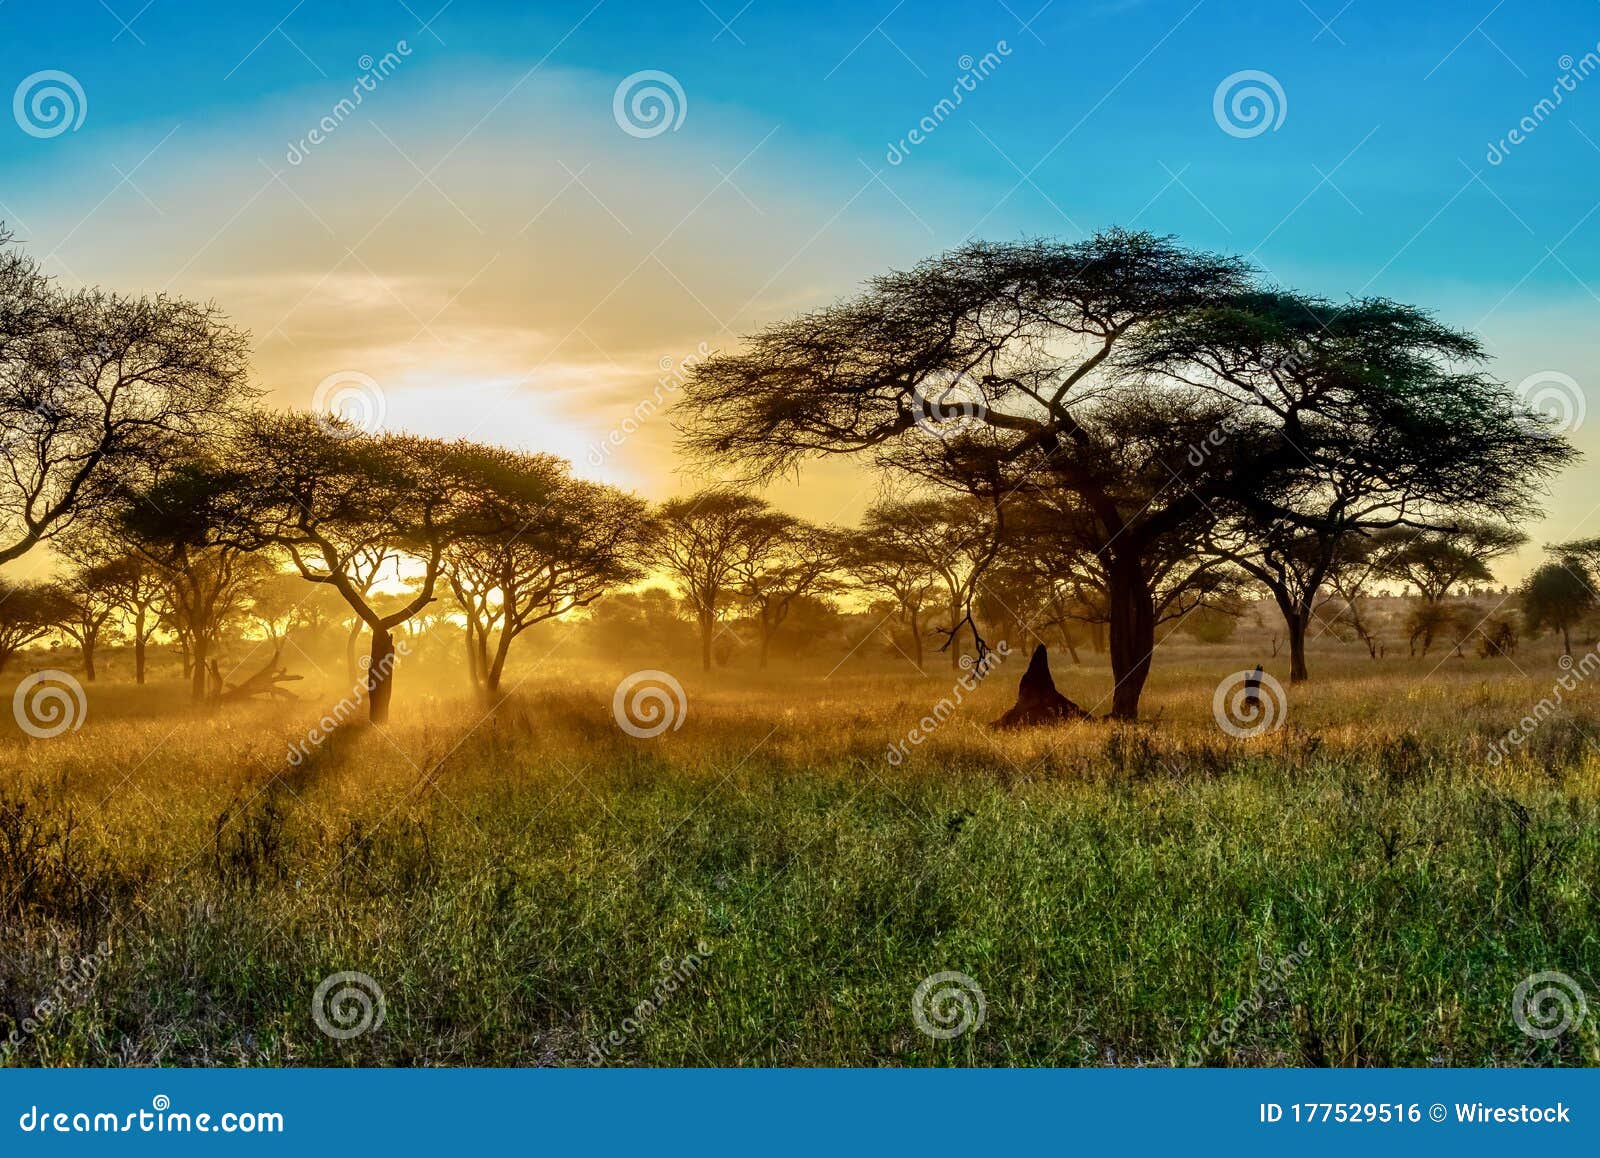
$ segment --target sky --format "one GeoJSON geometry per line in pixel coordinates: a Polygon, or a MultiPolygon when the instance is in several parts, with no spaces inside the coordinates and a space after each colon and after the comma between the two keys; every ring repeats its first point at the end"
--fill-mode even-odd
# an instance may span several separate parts
{"type": "MultiPolygon", "coordinates": [[[[280,0],[223,4],[170,0],[0,0],[0,94],[13,93],[11,120],[0,117],[0,218],[61,283],[214,301],[253,336],[257,382],[277,405],[335,404],[387,426],[559,452],[581,472],[660,498],[700,482],[675,460],[669,406],[684,363],[802,310],[846,297],[866,278],[975,238],[1078,237],[1116,224],[1173,234],[1193,246],[1248,255],[1275,282],[1338,299],[1376,294],[1423,306],[1484,338],[1496,373],[1560,420],[1591,461],[1557,480],[1535,543],[1600,532],[1600,404],[1586,406],[1600,368],[1600,5],[1591,0],[1435,3],[1365,0],[898,0],[802,4],[760,0],[586,0],[525,5],[479,0],[280,0]]],[[[871,477],[833,461],[770,493],[780,505],[816,520],[851,523],[877,492],[871,477]]],[[[1533,548],[1500,573],[1512,581],[1538,556],[1533,548]]]]}

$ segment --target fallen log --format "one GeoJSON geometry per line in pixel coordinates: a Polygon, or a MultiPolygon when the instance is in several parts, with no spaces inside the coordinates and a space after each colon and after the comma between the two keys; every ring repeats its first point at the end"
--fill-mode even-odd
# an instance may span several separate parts
{"type": "Polygon", "coordinates": [[[235,702],[263,695],[278,699],[291,700],[299,698],[278,684],[302,680],[302,675],[288,673],[287,669],[277,666],[281,652],[281,645],[263,668],[237,684],[224,685],[215,659],[208,663],[214,689],[213,698],[216,703],[235,702]]]}
{"type": "Polygon", "coordinates": [[[1058,692],[1051,677],[1045,645],[1039,644],[1034,650],[1027,669],[1019,681],[1017,703],[992,724],[993,728],[1008,729],[1042,725],[1089,718],[1088,713],[1058,692]]]}

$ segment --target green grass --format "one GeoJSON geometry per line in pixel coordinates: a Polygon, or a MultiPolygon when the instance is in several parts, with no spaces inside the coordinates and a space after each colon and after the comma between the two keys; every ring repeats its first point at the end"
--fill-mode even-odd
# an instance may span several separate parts
{"type": "MultiPolygon", "coordinates": [[[[1593,1064],[1600,1059],[1599,1012],[1550,1041],[1524,1035],[1512,1017],[1512,991],[1528,974],[1558,969],[1600,1001],[1600,834],[1596,796],[1600,690],[1581,686],[1510,761],[1491,766],[1487,746],[1551,690],[1555,657],[1373,663],[1330,645],[1313,653],[1315,683],[1291,690],[1287,727],[1254,740],[1225,736],[1211,719],[1211,691],[1222,676],[1255,662],[1243,648],[1172,648],[1160,657],[1141,726],[1094,724],[1000,736],[981,726],[1007,706],[1022,662],[1014,657],[898,768],[884,754],[953,684],[953,675],[848,665],[834,676],[680,671],[690,704],[682,728],[650,741],[625,736],[611,720],[611,688],[633,667],[541,670],[492,715],[424,669],[404,668],[392,726],[346,728],[297,769],[283,757],[339,690],[332,682],[301,705],[192,711],[178,682],[94,685],[84,728],[53,740],[0,740],[0,1039],[60,983],[64,966],[107,942],[108,962],[8,1055],[12,1065],[590,1064],[599,1041],[614,1064],[671,1065],[1402,1065],[1593,1064]],[[386,997],[383,1026],[344,1041],[320,1033],[311,1015],[317,983],[341,969],[370,974],[386,997]],[[919,981],[942,970],[968,974],[984,991],[984,1024],[948,1041],[919,1032],[911,1008],[919,981]],[[1279,963],[1303,944],[1306,958],[1279,985],[1259,987],[1263,957],[1279,963]],[[633,1016],[662,980],[664,958],[680,978],[655,1011],[633,1016]]],[[[1090,706],[1109,690],[1104,668],[1057,668],[1063,692],[1090,706]]]]}

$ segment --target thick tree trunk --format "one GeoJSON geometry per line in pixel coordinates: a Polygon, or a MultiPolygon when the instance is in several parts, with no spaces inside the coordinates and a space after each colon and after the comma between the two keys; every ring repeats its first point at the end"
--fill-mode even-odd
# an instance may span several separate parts
{"type": "Polygon", "coordinates": [[[1290,674],[1291,683],[1300,683],[1309,680],[1309,675],[1306,660],[1306,639],[1310,617],[1310,607],[1298,607],[1283,597],[1278,597],[1276,601],[1284,618],[1290,650],[1291,669],[1290,674]]]}
{"type": "Polygon", "coordinates": [[[91,683],[96,681],[95,653],[96,649],[95,641],[91,638],[85,640],[80,647],[85,670],[85,681],[91,683]]]}
{"type": "Polygon", "coordinates": [[[950,609],[950,623],[951,635],[947,646],[950,653],[950,665],[952,670],[959,670],[962,651],[959,641],[959,626],[962,616],[960,605],[953,602],[950,609]]]}
{"type": "Polygon", "coordinates": [[[393,637],[386,628],[378,627],[373,629],[366,682],[369,704],[369,720],[377,725],[388,721],[393,682],[393,668],[395,657],[393,637]]]}
{"type": "Polygon", "coordinates": [[[1571,657],[1571,651],[1569,627],[1564,624],[1561,629],[1563,645],[1563,655],[1571,657]]]}
{"type": "Polygon", "coordinates": [[[1142,690],[1150,670],[1154,645],[1155,612],[1153,596],[1139,560],[1122,558],[1111,560],[1107,568],[1109,583],[1109,649],[1114,685],[1110,717],[1119,720],[1136,720],[1142,690]]]}

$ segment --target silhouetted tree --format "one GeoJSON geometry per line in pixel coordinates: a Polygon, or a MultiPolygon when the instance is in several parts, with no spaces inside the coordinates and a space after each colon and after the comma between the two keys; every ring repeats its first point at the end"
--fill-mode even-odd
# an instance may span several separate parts
{"type": "Polygon", "coordinates": [[[50,584],[39,582],[17,583],[0,578],[0,671],[4,669],[23,648],[47,636],[54,630],[61,611],[58,601],[58,594],[50,584]]]}
{"type": "Polygon", "coordinates": [[[113,489],[147,482],[153,466],[193,450],[254,396],[247,384],[247,341],[216,309],[166,297],[135,298],[91,288],[68,294],[40,274],[36,263],[13,246],[10,235],[0,228],[0,446],[7,468],[0,471],[0,563],[68,530],[81,513],[105,502],[113,489]]]}
{"type": "Polygon", "coordinates": [[[719,618],[735,595],[734,587],[738,568],[751,543],[765,540],[770,532],[771,506],[759,497],[726,488],[714,487],[660,504],[652,521],[645,557],[678,585],[695,621],[699,636],[702,669],[711,671],[713,642],[719,618]]]}
{"type": "Polygon", "coordinates": [[[498,691],[512,641],[530,627],[590,605],[606,593],[643,575],[635,564],[648,510],[644,501],[609,486],[572,478],[568,462],[547,454],[501,453],[479,498],[483,530],[458,537],[445,548],[443,569],[465,620],[470,672],[478,686],[490,696],[498,691]]]}
{"type": "Polygon", "coordinates": [[[396,658],[393,631],[434,599],[446,548],[469,530],[480,529],[483,513],[477,501],[502,468],[505,452],[464,441],[447,441],[389,432],[370,436],[332,416],[270,411],[256,415],[234,436],[226,469],[215,482],[221,513],[218,540],[249,550],[274,548],[284,553],[304,578],[336,589],[373,634],[366,678],[369,720],[379,724],[388,720],[396,658]],[[361,588],[361,562],[392,551],[405,554],[413,572],[415,591],[391,609],[380,609],[371,591],[361,588]]]}
{"type": "Polygon", "coordinates": [[[1511,527],[1491,522],[1465,520],[1432,528],[1397,527],[1373,536],[1373,548],[1379,554],[1379,571],[1385,578],[1414,585],[1425,602],[1440,602],[1459,584],[1482,583],[1493,579],[1488,563],[1517,549],[1527,541],[1527,536],[1511,527]]]}
{"type": "Polygon", "coordinates": [[[1525,623],[1531,631],[1555,630],[1561,635],[1564,656],[1571,654],[1570,629],[1597,607],[1592,576],[1578,558],[1570,556],[1563,560],[1542,565],[1528,577],[1519,593],[1521,608],[1525,623]]]}
{"type": "MultiPolygon", "coordinates": [[[[1133,719],[1150,665],[1157,620],[1151,561],[1213,522],[1226,504],[1254,496],[1253,509],[1313,515],[1290,501],[1322,462],[1359,462],[1381,474],[1380,453],[1397,445],[1407,452],[1391,474],[1419,461],[1438,471],[1457,464],[1450,492],[1503,494],[1508,475],[1527,485],[1573,453],[1500,382],[1416,357],[1403,341],[1394,360],[1362,363],[1382,342],[1332,343],[1315,359],[1316,373],[1262,385],[1260,366],[1215,360],[1213,347],[1234,350],[1239,326],[1278,307],[1253,284],[1252,270],[1238,259],[1193,252],[1147,234],[1111,231],[1082,242],[974,243],[905,272],[874,278],[862,297],[768,328],[740,354],[716,354],[693,367],[683,401],[686,450],[706,460],[739,465],[753,478],[772,477],[812,455],[867,452],[882,463],[1001,501],[1024,480],[1042,475],[1077,498],[1086,517],[1082,534],[1105,576],[1113,674],[1112,716],[1133,719]],[[1382,427],[1391,435],[1369,445],[1359,435],[1382,427]]],[[[1456,362],[1472,362],[1481,352],[1469,335],[1445,340],[1456,362]]]]}

